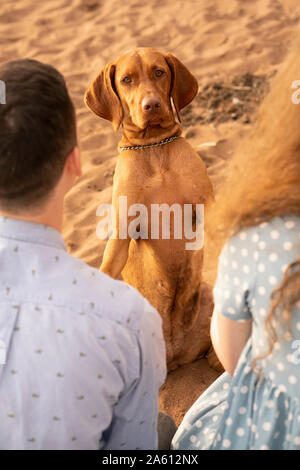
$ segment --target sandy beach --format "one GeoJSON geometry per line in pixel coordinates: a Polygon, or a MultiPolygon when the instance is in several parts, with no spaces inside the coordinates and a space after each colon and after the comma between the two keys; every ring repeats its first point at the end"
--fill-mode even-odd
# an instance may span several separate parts
{"type": "MultiPolygon", "coordinates": [[[[226,165],[234,151],[237,142],[248,132],[255,121],[255,113],[263,97],[267,93],[270,80],[284,59],[299,28],[300,12],[300,0],[151,0],[147,2],[132,0],[121,2],[114,0],[48,0],[42,3],[32,0],[7,1],[0,4],[0,64],[13,59],[28,57],[52,64],[64,74],[76,108],[83,174],[68,195],[65,204],[65,216],[63,233],[69,252],[95,267],[100,266],[105,243],[96,237],[96,210],[100,203],[111,203],[113,173],[117,158],[117,146],[121,133],[115,134],[111,124],[96,117],[83,103],[84,94],[92,80],[105,64],[113,60],[126,51],[138,47],[151,47],[174,54],[192,71],[199,81],[199,93],[195,100],[182,114],[183,134],[199,153],[205,162],[216,191],[226,172],[226,165]]],[[[219,374],[210,368],[204,358],[169,373],[160,395],[160,409],[172,415],[178,425],[188,408],[219,374]]],[[[210,268],[204,274],[204,278],[209,284],[213,281],[217,261],[212,252],[210,268]]]]}

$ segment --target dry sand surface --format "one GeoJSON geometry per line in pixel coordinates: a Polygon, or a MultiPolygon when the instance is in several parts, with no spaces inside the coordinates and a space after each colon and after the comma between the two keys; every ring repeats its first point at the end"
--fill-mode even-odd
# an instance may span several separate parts
{"type": "MultiPolygon", "coordinates": [[[[70,252],[97,268],[100,264],[105,242],[98,240],[95,231],[97,223],[96,209],[100,203],[111,203],[112,179],[117,157],[117,145],[120,135],[115,135],[110,124],[98,118],[87,109],[83,102],[84,93],[90,82],[105,64],[131,48],[148,46],[171,52],[183,61],[199,80],[200,94],[183,114],[184,134],[204,158],[216,190],[222,178],[222,173],[238,139],[248,131],[255,119],[255,110],[268,85],[269,79],[283,60],[297,30],[300,16],[300,0],[150,0],[146,2],[135,0],[120,2],[116,0],[48,0],[41,2],[34,0],[0,0],[0,63],[13,59],[28,57],[51,63],[64,74],[76,107],[83,168],[83,175],[68,195],[65,206],[64,236],[70,252]]],[[[161,393],[160,408],[170,413],[178,424],[189,406],[219,374],[209,368],[206,360],[202,359],[170,373],[161,393]]],[[[204,275],[211,282],[216,265],[212,252],[212,270],[204,275]]]]}

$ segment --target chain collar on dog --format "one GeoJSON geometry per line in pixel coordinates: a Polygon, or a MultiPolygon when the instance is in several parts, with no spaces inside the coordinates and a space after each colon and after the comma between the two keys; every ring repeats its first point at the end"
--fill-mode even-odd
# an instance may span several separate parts
{"type": "Polygon", "coordinates": [[[120,147],[119,151],[120,153],[124,150],[132,150],[145,149],[147,148],[161,146],[171,142],[180,137],[181,136],[177,135],[165,139],[157,143],[146,145],[131,146],[125,147],[120,147]]]}

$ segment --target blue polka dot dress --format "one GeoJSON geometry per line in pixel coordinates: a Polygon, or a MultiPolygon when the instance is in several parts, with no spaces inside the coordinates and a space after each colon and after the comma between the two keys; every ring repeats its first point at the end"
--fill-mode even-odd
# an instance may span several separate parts
{"type": "Polygon", "coordinates": [[[298,301],[292,311],[290,327],[282,319],[282,312],[275,315],[273,324],[279,337],[271,354],[257,363],[261,373],[261,381],[251,366],[253,358],[267,351],[268,345],[264,328],[265,319],[269,311],[271,293],[281,283],[286,267],[298,258],[300,253],[300,217],[293,216],[275,217],[270,222],[243,230],[227,242],[222,251],[219,262],[218,275],[214,290],[215,308],[229,319],[241,322],[252,318],[252,333],[240,357],[233,378],[226,371],[205,391],[186,414],[173,439],[172,449],[194,449],[198,450],[211,449],[254,449],[267,450],[300,449],[300,302],[298,301]]]}

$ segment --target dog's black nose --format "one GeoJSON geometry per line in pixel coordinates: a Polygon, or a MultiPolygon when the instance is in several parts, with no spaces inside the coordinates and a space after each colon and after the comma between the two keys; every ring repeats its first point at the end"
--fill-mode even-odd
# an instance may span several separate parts
{"type": "Polygon", "coordinates": [[[148,98],[144,98],[142,102],[142,107],[143,111],[152,112],[154,112],[160,109],[160,102],[159,98],[155,97],[146,97],[148,98]]]}

